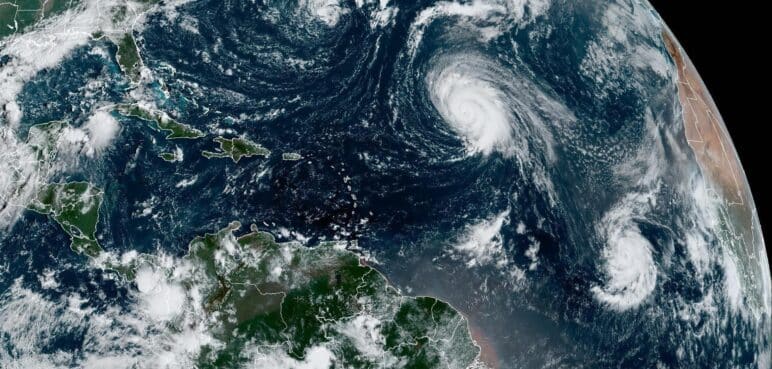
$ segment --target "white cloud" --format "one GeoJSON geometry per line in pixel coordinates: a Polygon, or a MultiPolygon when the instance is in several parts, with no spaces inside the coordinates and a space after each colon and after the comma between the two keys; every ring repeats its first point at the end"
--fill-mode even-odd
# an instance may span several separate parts
{"type": "Polygon", "coordinates": [[[340,324],[337,330],[349,339],[360,353],[368,358],[373,360],[378,363],[378,368],[392,368],[404,366],[397,357],[383,349],[385,342],[385,338],[381,333],[382,322],[377,318],[371,315],[357,315],[356,317],[340,324]]]}
{"type": "Polygon", "coordinates": [[[7,122],[9,126],[13,128],[17,127],[20,122],[22,115],[21,109],[18,104],[14,101],[10,101],[5,104],[4,109],[4,115],[7,122]]]}
{"type": "Polygon", "coordinates": [[[55,289],[59,287],[59,283],[56,279],[56,273],[54,270],[46,269],[38,277],[40,284],[43,289],[55,289]]]}
{"type": "MultiPolygon", "coordinates": [[[[46,299],[41,295],[24,288],[20,278],[0,298],[0,330],[4,337],[5,342],[10,343],[16,356],[20,357],[40,353],[40,349],[50,343],[57,336],[51,331],[63,334],[69,331],[76,331],[80,325],[80,317],[66,309],[66,305],[59,305],[46,299]]],[[[5,367],[9,363],[15,363],[16,358],[10,356],[7,349],[0,349],[0,367],[5,367]]],[[[53,355],[46,355],[45,362],[57,363],[57,358],[53,355]]],[[[64,365],[60,361],[58,365],[64,365]]]]}
{"type": "Polygon", "coordinates": [[[137,271],[135,280],[139,292],[139,296],[142,302],[143,309],[148,316],[157,321],[168,321],[178,316],[182,313],[186,298],[183,288],[178,284],[168,280],[161,270],[150,267],[143,267],[137,271]]]}
{"type": "MultiPolygon", "coordinates": [[[[77,48],[86,45],[97,31],[102,31],[108,34],[122,34],[141,25],[148,6],[132,3],[131,15],[118,24],[112,14],[116,7],[125,5],[127,1],[107,0],[86,0],[60,14],[41,21],[34,27],[22,33],[15,34],[0,42],[0,57],[8,57],[8,61],[0,67],[0,105],[5,107],[6,119],[12,123],[20,120],[23,113],[15,101],[23,86],[42,70],[55,67],[77,48]]],[[[173,13],[176,7],[189,0],[166,1],[160,9],[167,13],[173,13]]]]}
{"type": "Polygon", "coordinates": [[[185,188],[190,186],[196,183],[198,179],[198,175],[195,175],[187,179],[184,179],[175,184],[176,189],[177,188],[185,188]]]}
{"type": "Polygon", "coordinates": [[[743,301],[744,290],[742,282],[735,259],[726,249],[725,249],[722,263],[724,271],[724,284],[730,307],[736,311],[741,305],[743,301]]]}
{"type": "Polygon", "coordinates": [[[91,158],[104,151],[115,138],[120,128],[116,119],[107,112],[98,111],[88,119],[88,120],[83,126],[78,128],[72,127],[66,127],[59,138],[58,147],[61,151],[75,155],[84,155],[91,158]]]}
{"type": "Polygon", "coordinates": [[[502,1],[490,0],[475,0],[465,3],[442,1],[437,3],[433,6],[422,10],[416,17],[410,29],[408,44],[411,56],[415,52],[422,39],[426,27],[439,18],[451,18],[458,22],[478,31],[482,41],[487,41],[496,37],[515,26],[526,24],[547,11],[551,2],[547,0],[506,0],[502,1]]]}
{"type": "Polygon", "coordinates": [[[43,69],[54,67],[74,49],[79,46],[85,45],[91,38],[91,34],[110,22],[110,15],[105,11],[115,4],[111,1],[95,0],[88,0],[83,5],[67,11],[60,15],[41,22],[39,27],[24,33],[12,36],[4,41],[0,56],[9,56],[8,62],[0,68],[0,83],[3,87],[0,91],[0,105],[4,105],[14,102],[23,85],[43,69]]]}
{"type": "Polygon", "coordinates": [[[336,26],[340,19],[340,17],[348,13],[348,9],[347,9],[341,5],[340,0],[302,0],[299,5],[304,8],[311,14],[323,22],[330,27],[336,26]]]}
{"type": "Polygon", "coordinates": [[[463,55],[459,55],[456,59],[442,65],[441,69],[432,71],[427,77],[427,86],[432,102],[443,118],[463,140],[470,154],[480,153],[488,155],[495,151],[509,152],[515,143],[513,136],[513,118],[508,106],[506,93],[488,78],[486,72],[489,66],[481,60],[463,55]]]}
{"type": "Polygon", "coordinates": [[[453,247],[454,251],[462,255],[466,260],[467,266],[471,267],[483,265],[494,265],[498,267],[502,267],[508,265],[508,259],[503,248],[503,242],[500,233],[502,226],[508,222],[509,209],[496,215],[492,219],[483,220],[468,227],[458,242],[453,247]]]}
{"type": "Polygon", "coordinates": [[[99,111],[92,115],[86,123],[83,128],[89,134],[90,138],[89,142],[91,147],[96,151],[100,151],[106,148],[113,140],[119,131],[120,127],[116,119],[109,113],[103,111],[99,111]]]}
{"type": "Polygon", "coordinates": [[[664,51],[657,45],[653,45],[647,40],[659,40],[663,25],[643,3],[633,1],[623,5],[611,2],[607,5],[602,20],[606,32],[601,32],[588,44],[585,56],[581,63],[580,72],[587,77],[605,86],[600,96],[605,97],[609,89],[616,88],[619,80],[629,79],[636,82],[639,78],[629,78],[630,67],[640,70],[650,70],[662,78],[668,78],[672,68],[664,51]],[[643,35],[643,37],[634,37],[634,35],[643,35]]]}
{"type": "Polygon", "coordinates": [[[603,259],[601,263],[604,269],[606,280],[602,286],[595,286],[590,289],[598,300],[617,310],[625,310],[639,306],[656,288],[657,276],[657,269],[652,253],[652,245],[641,233],[634,221],[635,217],[640,216],[641,208],[650,201],[652,195],[634,193],[627,196],[616,206],[608,211],[598,226],[599,233],[606,243],[601,255],[603,259]]]}
{"type": "Polygon", "coordinates": [[[20,142],[14,130],[6,126],[0,126],[0,229],[8,228],[14,224],[31,200],[37,193],[41,185],[47,181],[51,171],[50,163],[38,159],[35,151],[30,144],[37,145],[43,152],[40,156],[46,158],[52,154],[46,143],[50,138],[47,133],[43,133],[37,130],[30,130],[29,137],[29,143],[20,142]]]}
{"type": "Polygon", "coordinates": [[[625,310],[639,305],[656,287],[657,271],[651,253],[651,245],[640,233],[637,229],[628,228],[612,233],[608,241],[609,246],[604,250],[603,256],[605,260],[605,270],[608,280],[602,287],[596,286],[591,289],[599,300],[621,310],[625,310]]]}
{"type": "Polygon", "coordinates": [[[297,360],[288,356],[285,352],[277,350],[273,350],[269,352],[264,352],[260,351],[259,347],[251,353],[253,366],[259,368],[305,369],[330,369],[335,361],[335,356],[326,346],[315,346],[306,350],[304,360],[297,360]]]}

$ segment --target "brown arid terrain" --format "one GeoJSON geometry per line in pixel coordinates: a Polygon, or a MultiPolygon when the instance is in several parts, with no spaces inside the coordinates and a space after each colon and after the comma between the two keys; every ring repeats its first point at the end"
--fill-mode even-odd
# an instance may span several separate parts
{"type": "Polygon", "coordinates": [[[679,97],[683,110],[683,117],[686,138],[696,157],[705,175],[710,177],[722,191],[723,197],[732,205],[746,205],[748,198],[747,188],[743,184],[741,166],[729,137],[722,123],[722,119],[718,111],[694,66],[682,50],[669,31],[663,34],[666,46],[676,65],[678,74],[678,89],[679,97]]]}
{"type": "Polygon", "coordinates": [[[682,107],[684,130],[686,139],[705,178],[717,197],[723,201],[721,216],[726,237],[718,236],[728,243],[739,260],[740,267],[744,272],[742,276],[745,296],[753,308],[761,308],[764,304],[764,288],[759,281],[765,280],[761,274],[765,265],[764,242],[758,224],[756,210],[743,168],[723,120],[713,100],[696,69],[670,30],[666,29],[662,35],[667,49],[677,69],[677,81],[678,97],[682,107]]]}

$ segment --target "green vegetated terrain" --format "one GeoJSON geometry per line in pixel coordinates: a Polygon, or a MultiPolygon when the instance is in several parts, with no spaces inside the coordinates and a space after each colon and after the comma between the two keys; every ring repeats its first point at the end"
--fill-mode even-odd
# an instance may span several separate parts
{"type": "Polygon", "coordinates": [[[78,253],[82,253],[94,257],[98,255],[102,250],[95,237],[99,215],[99,209],[102,202],[103,192],[87,182],[70,182],[68,183],[57,183],[46,185],[29,206],[31,210],[48,215],[58,223],[71,239],[71,248],[78,253]]]}
{"type": "Polygon", "coordinates": [[[248,139],[239,137],[228,139],[222,137],[218,137],[213,140],[220,145],[217,151],[203,151],[202,155],[207,158],[231,158],[236,164],[243,158],[258,156],[266,157],[270,155],[270,150],[248,139]]]}
{"type": "Polygon", "coordinates": [[[80,0],[2,0],[0,3],[0,40],[15,33],[21,32],[42,20],[79,4],[80,0]]]}
{"type": "Polygon", "coordinates": [[[182,282],[182,286],[193,286],[202,296],[200,303],[218,343],[204,349],[199,358],[199,368],[241,368],[253,358],[255,347],[260,347],[260,355],[266,356],[265,363],[282,363],[284,359],[302,361],[308,352],[320,347],[330,351],[336,359],[337,368],[373,368],[385,363],[395,368],[465,368],[475,360],[479,351],[471,339],[465,319],[448,304],[430,297],[406,297],[390,286],[384,277],[372,268],[361,263],[358,256],[334,243],[327,243],[311,248],[295,243],[277,243],[269,233],[261,232],[253,225],[250,232],[236,238],[234,234],[241,226],[235,222],[223,230],[195,238],[190,244],[187,258],[195,267],[192,278],[182,282]]]}
{"type": "MultiPolygon", "coordinates": [[[[445,302],[429,297],[408,297],[391,287],[385,277],[365,263],[342,242],[324,242],[314,247],[308,247],[296,242],[277,242],[270,233],[260,231],[254,224],[244,235],[236,236],[242,225],[235,221],[217,232],[196,237],[189,244],[187,254],[172,266],[160,262],[156,255],[142,254],[127,263],[108,258],[103,266],[131,282],[146,268],[168,268],[157,275],[165,284],[178,286],[184,292],[186,309],[167,323],[170,332],[181,331],[191,326],[201,326],[215,340],[202,348],[196,359],[199,368],[239,368],[260,358],[267,365],[301,365],[311,352],[325,351],[338,368],[465,368],[476,362],[479,350],[472,340],[465,318],[445,302]]],[[[96,237],[104,191],[87,182],[68,182],[43,185],[28,208],[49,216],[69,235],[73,251],[95,258],[105,255],[96,237]]],[[[29,142],[43,161],[50,154],[67,123],[52,122],[31,127],[29,142]]],[[[223,152],[238,150],[222,140],[223,152]]]]}
{"type": "Polygon", "coordinates": [[[142,66],[142,62],[136,42],[131,32],[127,32],[117,41],[117,48],[116,59],[124,74],[133,82],[139,81],[142,66]]]}
{"type": "Polygon", "coordinates": [[[180,150],[176,150],[172,151],[159,153],[158,157],[170,163],[179,162],[183,160],[183,158],[180,150]]]}
{"type": "MultiPolygon", "coordinates": [[[[21,33],[32,27],[41,21],[73,8],[81,4],[82,0],[1,0],[0,5],[0,40],[17,33],[21,33]]],[[[139,82],[141,68],[143,64],[136,41],[130,29],[127,29],[125,33],[109,37],[117,46],[116,60],[129,81],[139,82]]],[[[126,22],[129,17],[136,17],[151,5],[160,2],[157,0],[139,0],[138,3],[143,3],[148,5],[139,9],[130,9],[126,4],[105,8],[111,12],[113,23],[118,24],[126,22]]],[[[103,32],[99,32],[100,37],[103,32]]]]}
{"type": "MultiPolygon", "coordinates": [[[[102,202],[103,192],[88,182],[66,182],[64,183],[27,183],[19,188],[34,188],[35,192],[28,208],[36,212],[47,215],[57,222],[70,237],[72,250],[91,256],[97,256],[102,250],[95,237],[99,215],[99,209],[102,202]]],[[[44,178],[51,169],[52,163],[58,154],[59,141],[61,136],[71,126],[66,122],[60,120],[31,126],[27,136],[27,144],[30,149],[30,160],[34,160],[34,164],[28,163],[19,163],[19,165],[35,165],[40,176],[44,178]]],[[[17,180],[29,182],[29,178],[20,178],[17,180]]]]}
{"type": "Polygon", "coordinates": [[[165,138],[171,140],[176,139],[196,139],[206,136],[203,132],[188,125],[178,122],[170,117],[165,113],[142,107],[136,104],[125,104],[118,107],[118,113],[125,116],[137,118],[148,122],[152,124],[151,128],[162,131],[169,133],[165,138]]]}
{"type": "Polygon", "coordinates": [[[67,122],[61,121],[50,121],[52,122],[43,123],[32,126],[28,132],[27,137],[27,143],[32,150],[34,158],[42,167],[47,167],[51,160],[56,154],[57,144],[63,131],[70,126],[67,122]]]}
{"type": "MultiPolygon", "coordinates": [[[[204,347],[197,358],[199,368],[239,368],[260,358],[265,365],[297,365],[305,363],[310,352],[326,351],[339,368],[466,368],[477,360],[479,349],[472,340],[465,318],[445,302],[429,297],[408,297],[390,286],[384,276],[362,262],[358,256],[335,243],[323,243],[315,247],[307,247],[295,242],[277,243],[271,234],[259,231],[255,225],[241,237],[234,234],[241,226],[237,221],[222,230],[193,239],[178,273],[163,273],[168,283],[182,286],[186,301],[185,315],[167,323],[169,331],[180,331],[191,325],[204,325],[216,342],[204,347]]],[[[71,239],[71,248],[76,252],[95,258],[105,255],[96,237],[104,194],[102,190],[87,181],[42,184],[28,208],[51,217],[71,239]]],[[[167,139],[196,139],[206,136],[202,131],[176,121],[163,112],[148,109],[137,104],[125,104],[116,108],[120,114],[149,122],[152,129],[168,132],[167,139]]],[[[36,158],[45,168],[56,153],[57,144],[63,130],[70,126],[64,122],[52,122],[33,126],[29,132],[28,142],[36,158]]],[[[231,138],[217,137],[218,150],[201,152],[207,158],[231,158],[236,164],[243,158],[270,155],[270,150],[244,137],[231,138]]],[[[136,82],[142,63],[132,33],[127,33],[119,40],[117,59],[127,77],[136,82]]],[[[73,1],[27,2],[13,2],[13,17],[8,4],[0,5],[0,24],[5,27],[0,35],[7,35],[8,19],[16,19],[14,31],[35,22],[19,23],[20,3],[54,4],[37,14],[38,19],[77,3],[73,1]]],[[[156,256],[143,254],[128,264],[108,260],[104,266],[132,282],[140,270],[158,266],[156,256]]],[[[176,161],[180,159],[173,151],[160,154],[163,160],[176,161]]],[[[295,153],[283,153],[282,160],[299,160],[303,157],[295,153]]]]}

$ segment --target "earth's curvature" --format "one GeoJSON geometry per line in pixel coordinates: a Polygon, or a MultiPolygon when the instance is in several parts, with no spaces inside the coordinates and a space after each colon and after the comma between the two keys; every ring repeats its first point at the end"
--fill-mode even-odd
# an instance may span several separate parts
{"type": "Polygon", "coordinates": [[[750,189],[722,119],[688,57],[648,1],[523,0],[423,1],[367,0],[223,1],[32,0],[0,2],[0,368],[19,368],[769,368],[772,364],[772,292],[768,260],[750,189]]]}

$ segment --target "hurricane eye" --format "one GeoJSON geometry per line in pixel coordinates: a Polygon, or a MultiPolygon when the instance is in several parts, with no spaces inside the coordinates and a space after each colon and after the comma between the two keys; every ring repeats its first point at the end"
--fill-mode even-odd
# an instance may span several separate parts
{"type": "Polygon", "coordinates": [[[487,73],[496,72],[491,63],[480,56],[457,55],[455,60],[439,61],[433,65],[426,82],[432,103],[442,118],[464,143],[468,153],[488,155],[495,151],[507,152],[513,141],[512,113],[501,104],[507,92],[489,80],[487,73]]]}

